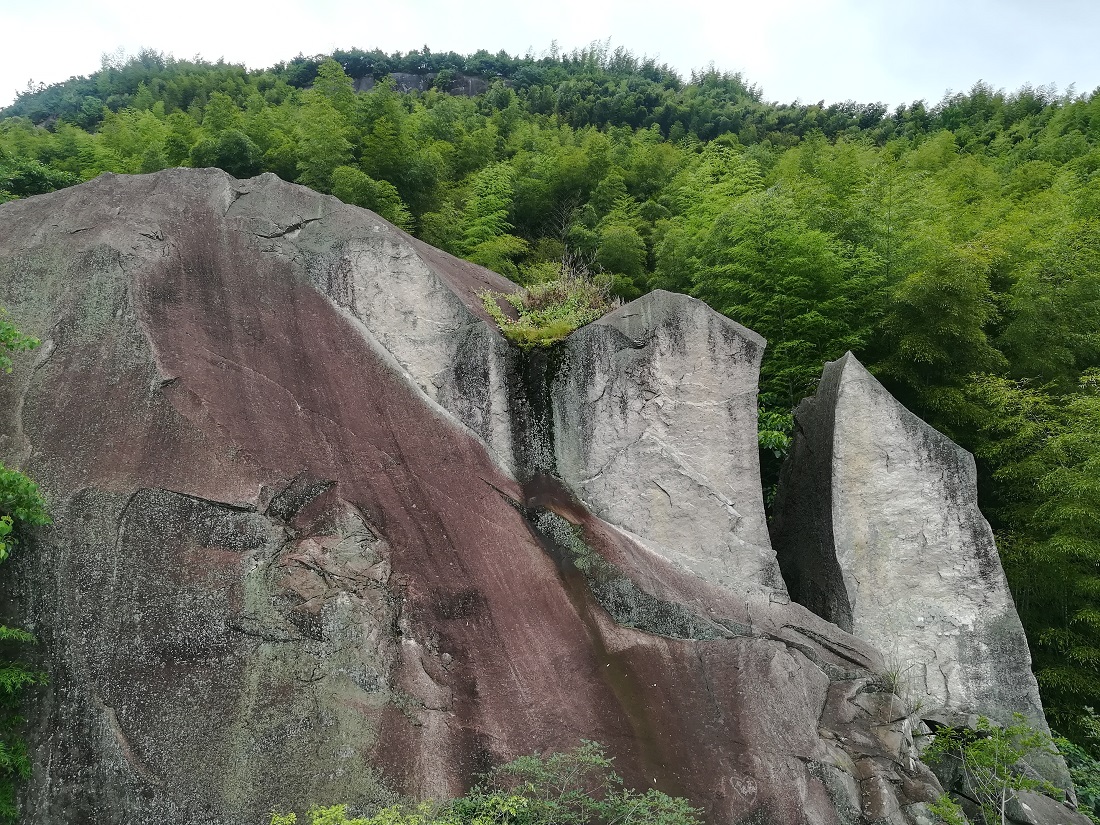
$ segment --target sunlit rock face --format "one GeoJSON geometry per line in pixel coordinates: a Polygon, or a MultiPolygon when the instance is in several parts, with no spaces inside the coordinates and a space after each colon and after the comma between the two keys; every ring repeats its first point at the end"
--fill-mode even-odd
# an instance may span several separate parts
{"type": "Polygon", "coordinates": [[[758,375],[765,344],[759,335],[725,318],[694,298],[657,290],[623,307],[572,335],[564,346],[563,365],[554,388],[555,449],[559,474],[597,515],[631,534],[676,565],[708,581],[734,591],[754,586],[784,590],[769,540],[759,479],[759,456],[756,433],[758,375]]]}
{"type": "Polygon", "coordinates": [[[519,354],[487,322],[477,292],[515,288],[497,275],[425,246],[367,212],[268,176],[239,182],[216,170],[170,170],[145,177],[103,176],[82,186],[0,206],[0,296],[21,327],[44,340],[0,386],[0,457],[38,478],[55,514],[4,578],[13,618],[33,628],[50,682],[28,705],[33,776],[22,793],[23,821],[36,825],[154,822],[213,825],[260,821],[273,808],[302,810],[313,803],[363,805],[391,790],[422,797],[461,794],[482,771],[521,754],[568,750],[584,739],[602,741],[629,784],[688,796],[713,823],[919,823],[941,787],[917,757],[903,700],[891,692],[878,649],[787,598],[764,527],[755,450],[755,373],[763,341],[690,299],[659,293],[627,305],[550,352],[519,354]]]}
{"type": "MultiPolygon", "coordinates": [[[[881,651],[903,697],[922,717],[957,723],[979,714],[1008,725],[1019,712],[1038,728],[1047,729],[1024,633],[1003,572],[990,527],[977,507],[974,457],[909,412],[850,354],[826,366],[816,394],[796,408],[796,436],[777,496],[773,534],[783,572],[793,598],[881,651]]],[[[1053,780],[1064,786],[1069,780],[1059,758],[1043,767],[1053,780]]]]}

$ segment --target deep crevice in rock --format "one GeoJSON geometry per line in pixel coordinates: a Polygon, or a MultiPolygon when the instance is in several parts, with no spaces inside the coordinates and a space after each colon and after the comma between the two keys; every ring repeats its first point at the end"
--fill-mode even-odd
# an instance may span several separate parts
{"type": "Polygon", "coordinates": [[[562,360],[563,345],[559,343],[546,347],[536,347],[526,350],[513,346],[509,347],[508,383],[514,456],[517,480],[526,483],[541,474],[557,476],[552,388],[562,360]]]}
{"type": "Polygon", "coordinates": [[[836,552],[832,521],[832,450],[837,394],[844,364],[842,359],[826,366],[815,396],[803,400],[794,411],[796,430],[789,457],[783,462],[769,526],[770,537],[788,593],[793,600],[849,633],[853,631],[853,614],[836,552]]]}

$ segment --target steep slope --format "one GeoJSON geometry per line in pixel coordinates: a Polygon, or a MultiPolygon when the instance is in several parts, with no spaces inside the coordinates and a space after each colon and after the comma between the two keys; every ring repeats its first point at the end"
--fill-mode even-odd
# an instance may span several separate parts
{"type": "MultiPolygon", "coordinates": [[[[584,737],[604,742],[629,782],[689,796],[717,823],[919,823],[939,784],[915,757],[904,707],[882,684],[883,659],[872,647],[786,598],[762,524],[755,481],[754,417],[747,407],[702,409],[690,392],[665,408],[666,449],[655,458],[636,451],[639,409],[623,410],[627,476],[662,478],[671,458],[701,470],[676,505],[737,509],[739,518],[705,529],[627,519],[648,510],[645,500],[614,510],[634,489],[628,478],[571,491],[553,473],[587,478],[563,404],[543,394],[546,387],[573,386],[580,400],[623,391],[631,369],[587,369],[582,335],[556,367],[515,354],[477,309],[477,288],[510,288],[500,277],[419,244],[372,214],[268,176],[240,182],[214,170],[174,170],[140,177],[104,176],[82,186],[0,207],[0,284],[12,315],[45,342],[0,389],[0,454],[39,478],[56,516],[4,586],[38,636],[51,681],[30,709],[34,775],[24,797],[26,823],[257,823],[270,808],[371,799],[380,779],[415,796],[456,794],[490,765],[526,752],[568,749],[584,737]],[[676,556],[695,540],[712,559],[722,538],[753,552],[718,572],[676,556]],[[709,456],[677,428],[698,416],[734,429],[709,456]],[[604,522],[582,503],[587,494],[608,514],[604,522]]],[[[760,341],[721,322],[702,304],[658,295],[585,333],[659,342],[648,355],[632,350],[615,363],[645,364],[653,387],[676,387],[687,358],[752,401],[760,341]],[[671,315],[684,330],[713,331],[720,356],[667,339],[671,315]]],[[[609,406],[591,420],[597,428],[612,421],[609,406]]]]}

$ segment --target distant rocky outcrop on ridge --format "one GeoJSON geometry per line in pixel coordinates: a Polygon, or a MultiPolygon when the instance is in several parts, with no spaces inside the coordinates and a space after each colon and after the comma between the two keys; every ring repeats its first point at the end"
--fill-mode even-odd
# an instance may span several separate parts
{"type": "MultiPolygon", "coordinates": [[[[943,790],[912,741],[920,720],[883,674],[933,656],[945,680],[918,683],[947,712],[1040,714],[1022,635],[997,560],[973,503],[973,472],[965,457],[906,413],[851,360],[830,367],[788,470],[777,560],[765,524],[756,445],[756,382],[764,341],[692,299],[658,291],[620,308],[548,352],[512,349],[480,308],[479,289],[513,290],[504,278],[426,246],[370,213],[267,175],[239,182],[216,170],[170,170],[141,177],[112,176],[0,208],[0,296],[22,328],[44,341],[0,387],[0,457],[39,479],[56,521],[9,570],[5,596],[36,635],[50,682],[30,707],[33,775],[21,798],[29,825],[152,822],[222,825],[261,821],[266,811],[371,799],[381,782],[417,797],[457,795],[489,767],[524,753],[569,750],[583,738],[603,742],[629,783],[687,796],[715,823],[931,823],[927,807],[943,790]],[[930,564],[892,564],[919,545],[903,511],[916,484],[932,543],[949,543],[943,586],[929,586],[930,564]],[[867,497],[868,472],[898,480],[896,512],[867,497]],[[920,636],[913,610],[945,632],[920,636]],[[918,602],[896,604],[907,577],[918,602]]],[[[1040,823],[1086,821],[1055,802],[1040,823]]],[[[1059,760],[1046,769],[1062,782],[1059,760]]]]}
{"type": "MultiPolygon", "coordinates": [[[[417,91],[424,92],[434,88],[447,93],[473,97],[484,93],[490,88],[490,81],[483,77],[458,73],[449,74],[442,82],[444,88],[440,88],[439,73],[426,72],[422,73],[391,72],[388,76],[393,82],[395,89],[401,92],[417,91]]],[[[355,79],[354,88],[356,92],[365,92],[371,90],[377,83],[374,77],[369,75],[355,79]]]]}

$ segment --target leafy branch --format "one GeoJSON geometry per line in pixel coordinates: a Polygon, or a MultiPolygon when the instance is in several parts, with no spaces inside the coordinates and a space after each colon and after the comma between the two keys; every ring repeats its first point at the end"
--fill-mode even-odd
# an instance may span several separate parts
{"type": "MultiPolygon", "coordinates": [[[[1027,758],[1034,754],[1057,754],[1057,749],[1050,735],[1029,725],[1022,715],[1016,714],[1014,724],[1001,727],[984,717],[979,717],[976,728],[960,727],[942,727],[936,730],[934,739],[923,754],[925,760],[953,766],[958,769],[958,779],[953,789],[958,795],[973,800],[978,806],[986,825],[1007,824],[1007,805],[1021,791],[1037,791],[1053,795],[1059,790],[1045,780],[1034,778],[1034,772],[1027,770],[1027,758]]],[[[965,822],[959,807],[945,796],[936,802],[933,811],[949,825],[965,822]]]]}

